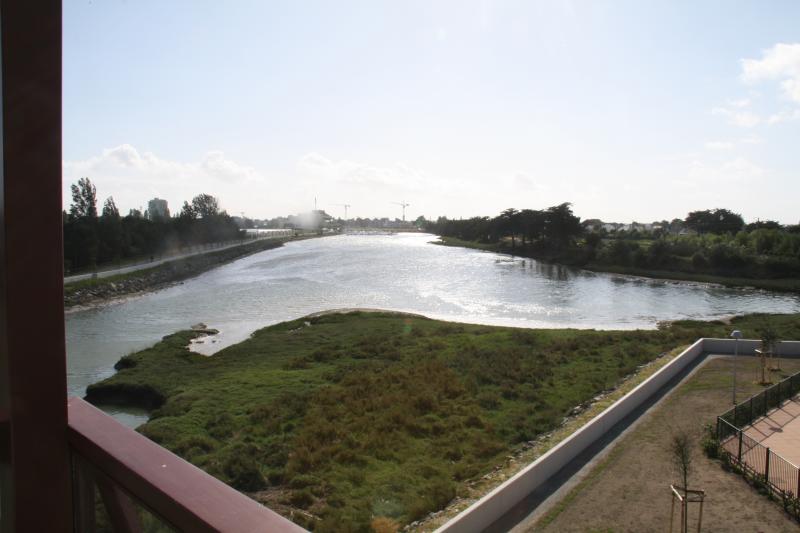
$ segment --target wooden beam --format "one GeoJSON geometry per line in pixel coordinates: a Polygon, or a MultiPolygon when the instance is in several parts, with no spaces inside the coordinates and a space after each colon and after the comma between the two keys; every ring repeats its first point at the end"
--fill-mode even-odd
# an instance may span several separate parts
{"type": "Polygon", "coordinates": [[[69,457],[66,436],[66,369],[64,336],[61,165],[61,2],[56,0],[0,0],[0,47],[2,55],[2,180],[0,206],[0,391],[0,406],[9,412],[9,438],[10,472],[5,479],[2,527],[15,531],[59,532],[72,530],[69,457]]]}
{"type": "Polygon", "coordinates": [[[220,481],[117,421],[79,398],[69,398],[69,439],[74,452],[121,489],[136,498],[142,505],[179,530],[201,533],[222,531],[273,532],[299,533],[305,530],[220,481]]]}

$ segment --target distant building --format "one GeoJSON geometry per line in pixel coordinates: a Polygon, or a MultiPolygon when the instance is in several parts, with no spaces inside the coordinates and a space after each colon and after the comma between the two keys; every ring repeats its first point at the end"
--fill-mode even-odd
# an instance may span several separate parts
{"type": "Polygon", "coordinates": [[[170,217],[170,214],[167,201],[159,198],[154,198],[148,202],[147,217],[151,220],[162,219],[166,219],[170,217]]]}

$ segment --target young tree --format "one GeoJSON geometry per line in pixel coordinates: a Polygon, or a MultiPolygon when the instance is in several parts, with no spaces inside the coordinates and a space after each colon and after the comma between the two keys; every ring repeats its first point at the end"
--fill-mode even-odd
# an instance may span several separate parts
{"type": "Polygon", "coordinates": [[[204,193],[196,196],[192,199],[192,209],[196,217],[205,218],[210,218],[219,214],[219,207],[218,200],[212,196],[204,193]]]}
{"type": "Polygon", "coordinates": [[[503,234],[510,235],[512,240],[512,249],[515,249],[515,236],[519,231],[520,214],[519,211],[513,208],[508,208],[501,213],[499,217],[500,225],[503,234]]]}
{"type": "Polygon", "coordinates": [[[108,197],[104,203],[102,213],[102,217],[115,218],[119,218],[119,211],[114,201],[113,197],[108,197]]]}
{"type": "Polygon", "coordinates": [[[545,237],[552,246],[559,248],[568,244],[583,233],[583,228],[580,222],[580,218],[573,214],[570,203],[566,202],[559,205],[548,208],[545,212],[545,237]]]}
{"type": "Polygon", "coordinates": [[[89,179],[85,177],[79,179],[78,183],[70,185],[73,201],[70,207],[70,215],[67,223],[64,228],[65,258],[69,258],[71,268],[93,267],[97,264],[98,252],[96,189],[89,179]]]}
{"type": "Polygon", "coordinates": [[[528,209],[524,209],[519,213],[521,229],[523,236],[523,244],[526,237],[531,244],[538,240],[542,237],[545,226],[545,214],[541,211],[528,209]]]}
{"type": "Polygon", "coordinates": [[[670,443],[670,449],[673,466],[681,481],[684,495],[682,504],[683,508],[683,531],[688,531],[688,480],[692,472],[693,450],[694,442],[689,432],[685,430],[679,430],[673,434],[670,443]]]}
{"type": "Polygon", "coordinates": [[[98,229],[99,244],[98,259],[100,263],[118,260],[122,257],[124,237],[120,214],[118,209],[112,197],[108,197],[104,203],[101,216],[99,220],[98,229]]]}
{"type": "Polygon", "coordinates": [[[97,204],[96,191],[95,187],[87,177],[79,179],[78,184],[71,184],[71,190],[73,202],[70,208],[70,213],[73,217],[80,218],[84,218],[97,219],[97,204]]]}

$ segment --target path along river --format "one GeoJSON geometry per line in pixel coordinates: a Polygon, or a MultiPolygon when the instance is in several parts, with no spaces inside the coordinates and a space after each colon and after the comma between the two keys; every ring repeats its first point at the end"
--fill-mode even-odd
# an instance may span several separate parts
{"type": "MultiPolygon", "coordinates": [[[[595,273],[498,254],[430,244],[437,237],[425,234],[397,234],[393,235],[347,235],[293,242],[283,247],[249,256],[167,289],[93,309],[70,312],[66,317],[69,394],[82,396],[87,385],[113,374],[113,365],[122,355],[147,347],[165,335],[201,322],[222,332],[199,348],[208,354],[242,340],[257,328],[333,308],[365,307],[407,311],[447,320],[526,327],[621,329],[655,328],[658,321],[685,318],[705,319],[752,312],[800,312],[800,296],[595,273]]],[[[146,419],[143,414],[112,413],[132,426],[146,419]]]]}

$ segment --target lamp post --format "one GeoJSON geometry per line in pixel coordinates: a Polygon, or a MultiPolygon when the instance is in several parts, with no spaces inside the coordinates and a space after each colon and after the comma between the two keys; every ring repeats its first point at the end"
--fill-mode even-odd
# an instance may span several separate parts
{"type": "Polygon", "coordinates": [[[733,405],[736,406],[736,385],[737,365],[736,361],[738,357],[738,344],[739,340],[742,336],[742,332],[738,330],[734,330],[730,335],[735,341],[735,347],[733,365],[733,376],[732,397],[733,405]]]}

